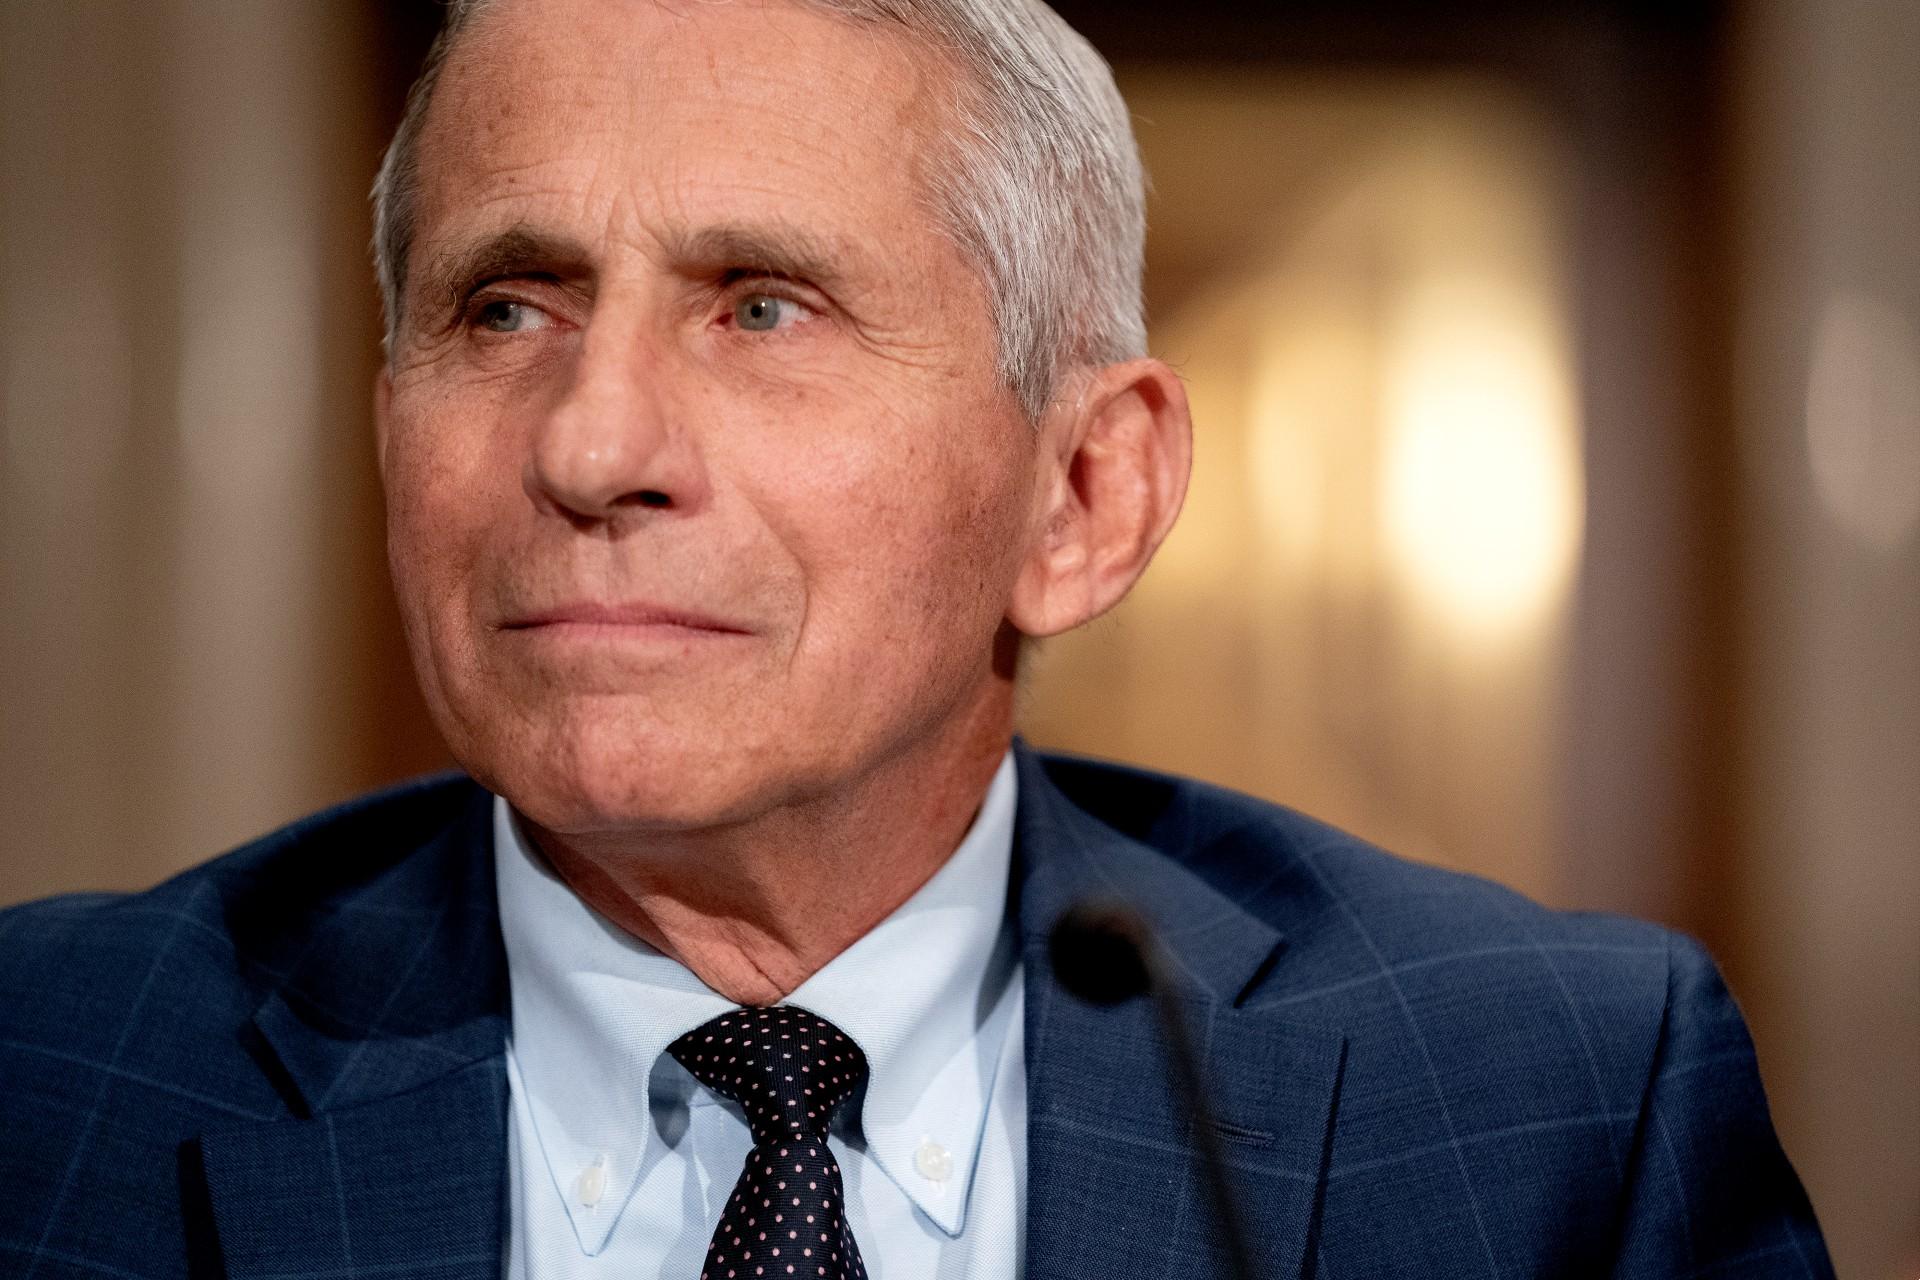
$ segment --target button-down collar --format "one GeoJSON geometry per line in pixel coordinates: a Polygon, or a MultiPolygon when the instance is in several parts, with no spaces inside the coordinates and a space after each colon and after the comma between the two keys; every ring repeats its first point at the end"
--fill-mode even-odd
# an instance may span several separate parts
{"type": "MultiPolygon", "coordinates": [[[[1005,912],[1016,792],[1011,754],[997,770],[975,821],[955,853],[908,901],[805,982],[788,1000],[840,1026],[865,1052],[871,1074],[858,1126],[869,1155],[922,1213],[950,1236],[962,1231],[974,1165],[1013,1001],[1018,958],[1005,912]]],[[[563,1199],[583,1251],[600,1253],[642,1171],[662,1154],[649,1100],[694,1100],[707,1096],[664,1050],[675,1038],[734,1006],[681,965],[593,912],[563,883],[525,837],[504,800],[496,800],[494,827],[500,910],[513,999],[509,1066],[516,1090],[525,1092],[554,1192],[563,1199]],[[579,1179],[588,1169],[603,1189],[584,1204],[579,1179]]]]}

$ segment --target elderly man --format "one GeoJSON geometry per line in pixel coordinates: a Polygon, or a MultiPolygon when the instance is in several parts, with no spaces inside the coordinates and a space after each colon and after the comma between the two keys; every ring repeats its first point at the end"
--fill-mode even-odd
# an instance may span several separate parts
{"type": "Polygon", "coordinates": [[[1011,739],[1021,645],[1091,620],[1124,596],[1171,525],[1185,492],[1190,426],[1178,378],[1143,352],[1141,178],[1124,108],[1100,59],[1037,0],[475,0],[455,5],[379,178],[376,238],[391,334],[375,398],[394,578],[420,682],[465,777],[428,781],[317,816],[141,895],[36,903],[0,918],[0,1254],[10,1275],[137,1277],[1220,1277],[1239,1248],[1260,1277],[1829,1275],[1806,1200],[1773,1138],[1742,1021],[1698,948],[1646,925],[1549,913],[1492,886],[1401,863],[1297,815],[1179,780],[1036,756],[1011,739]],[[1046,939],[1063,912],[1090,896],[1129,900],[1152,922],[1200,1061],[1201,1109],[1179,1089],[1150,1006],[1086,1004],[1059,989],[1046,939]]]}

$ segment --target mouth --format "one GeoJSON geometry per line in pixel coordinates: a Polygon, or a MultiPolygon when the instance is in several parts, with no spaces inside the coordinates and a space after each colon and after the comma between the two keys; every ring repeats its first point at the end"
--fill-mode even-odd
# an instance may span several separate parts
{"type": "Polygon", "coordinates": [[[654,635],[693,638],[703,635],[717,637],[750,635],[749,629],[720,618],[691,611],[643,602],[616,603],[576,602],[514,615],[497,625],[504,632],[622,636],[654,635]]]}

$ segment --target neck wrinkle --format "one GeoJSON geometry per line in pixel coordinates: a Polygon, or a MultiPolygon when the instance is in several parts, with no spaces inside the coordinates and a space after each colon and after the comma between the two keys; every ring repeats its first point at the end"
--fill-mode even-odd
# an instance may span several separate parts
{"type": "Polygon", "coordinates": [[[550,833],[519,817],[523,829],[570,890],[606,919],[685,966],[715,991],[743,1005],[772,1005],[785,997],[903,904],[948,861],[971,825],[1012,737],[1010,690],[1003,686],[981,711],[962,722],[951,746],[937,743],[859,781],[839,803],[771,813],[749,825],[666,836],[654,832],[607,841],[579,841],[550,833]]]}

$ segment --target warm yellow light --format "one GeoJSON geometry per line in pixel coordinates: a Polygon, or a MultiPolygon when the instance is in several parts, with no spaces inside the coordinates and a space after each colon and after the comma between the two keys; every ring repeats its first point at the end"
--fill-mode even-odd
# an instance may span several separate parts
{"type": "Polygon", "coordinates": [[[1568,365],[1556,328],[1538,291],[1497,279],[1457,278],[1426,282],[1410,291],[1395,323],[1386,364],[1384,515],[1388,545],[1410,588],[1457,627],[1480,636],[1522,633],[1545,618],[1562,599],[1575,562],[1583,513],[1583,489],[1568,365]]]}

